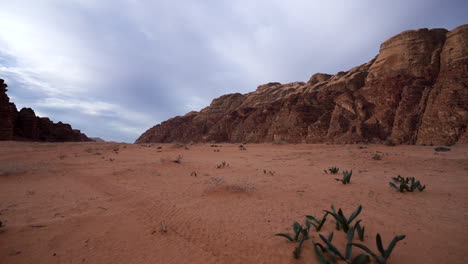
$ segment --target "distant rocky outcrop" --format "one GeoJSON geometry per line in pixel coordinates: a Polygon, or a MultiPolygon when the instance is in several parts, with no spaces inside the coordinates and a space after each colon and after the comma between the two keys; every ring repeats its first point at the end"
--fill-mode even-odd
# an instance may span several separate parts
{"type": "Polygon", "coordinates": [[[97,142],[107,142],[103,139],[98,137],[90,137],[91,140],[97,142]]]}
{"type": "Polygon", "coordinates": [[[58,142],[75,141],[79,142],[84,141],[93,141],[78,130],[72,128],[69,124],[65,124],[61,122],[55,123],[48,118],[44,117],[37,117],[31,108],[23,108],[18,112],[14,103],[9,102],[9,98],[6,93],[7,91],[7,85],[5,84],[3,79],[0,79],[0,140],[24,140],[35,141],[58,142]]]}
{"type": "Polygon", "coordinates": [[[345,72],[340,72],[334,75],[318,73],[313,75],[307,83],[301,82],[287,84],[271,83],[260,85],[256,91],[246,94],[228,94],[213,100],[212,104],[199,112],[193,112],[170,119],[149,129],[136,140],[137,143],[178,141],[183,142],[266,142],[283,141],[293,143],[317,143],[321,142],[350,143],[364,142],[381,143],[388,141],[398,144],[445,144],[468,143],[467,125],[468,121],[468,25],[463,25],[451,31],[444,29],[421,29],[402,32],[381,44],[379,55],[369,62],[345,72]]]}

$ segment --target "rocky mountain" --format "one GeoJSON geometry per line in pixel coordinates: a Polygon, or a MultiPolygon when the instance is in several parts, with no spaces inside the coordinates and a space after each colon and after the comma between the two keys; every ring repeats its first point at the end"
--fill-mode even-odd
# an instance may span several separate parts
{"type": "Polygon", "coordinates": [[[55,123],[46,117],[37,117],[31,108],[24,108],[18,111],[14,103],[9,102],[9,98],[6,93],[7,91],[7,85],[5,84],[3,79],[0,79],[0,140],[21,140],[40,141],[55,142],[78,141],[93,141],[78,130],[72,128],[69,124],[65,124],[61,122],[55,123]]]}
{"type": "Polygon", "coordinates": [[[135,143],[158,142],[263,142],[316,143],[320,142],[351,143],[363,142],[380,143],[391,141],[397,144],[445,144],[468,143],[467,125],[468,121],[468,25],[463,25],[451,31],[444,29],[424,29],[405,31],[387,40],[381,45],[379,54],[370,62],[334,75],[319,73],[312,75],[308,82],[298,82],[286,84],[272,83],[261,85],[253,92],[246,94],[228,94],[213,100],[211,105],[198,112],[191,112],[185,115],[172,118],[149,129],[137,139],[135,143]]]}

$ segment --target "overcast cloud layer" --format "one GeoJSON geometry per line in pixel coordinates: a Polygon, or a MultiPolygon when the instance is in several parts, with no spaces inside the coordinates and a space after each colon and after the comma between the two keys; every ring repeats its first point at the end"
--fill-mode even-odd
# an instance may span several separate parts
{"type": "Polygon", "coordinates": [[[97,136],[108,140],[132,142],[146,129],[171,117],[205,107],[215,98],[223,94],[236,92],[245,93],[255,90],[258,85],[272,81],[282,82],[305,81],[315,72],[335,73],[365,63],[378,54],[379,45],[391,36],[408,29],[441,27],[451,29],[467,22],[468,6],[465,1],[405,0],[384,1],[368,0],[355,1],[243,0],[167,1],[117,0],[0,0],[0,76],[9,84],[9,96],[18,108],[32,107],[38,116],[49,116],[54,122],[63,121],[91,136],[97,136]]]}

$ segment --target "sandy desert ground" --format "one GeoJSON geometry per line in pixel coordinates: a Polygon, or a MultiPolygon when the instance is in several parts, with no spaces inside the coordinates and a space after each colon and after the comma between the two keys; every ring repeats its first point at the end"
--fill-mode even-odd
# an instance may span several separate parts
{"type": "MultiPolygon", "coordinates": [[[[365,244],[375,250],[375,233],[381,233],[386,246],[395,235],[404,234],[408,237],[396,246],[389,263],[435,263],[467,263],[468,223],[468,145],[452,146],[450,152],[435,152],[433,146],[329,145],[297,145],[249,144],[241,151],[238,144],[222,144],[218,147],[212,147],[208,144],[181,146],[170,144],[151,144],[143,145],[104,143],[34,143],[0,142],[0,219],[4,224],[0,237],[0,263],[284,263],[317,263],[310,239],[305,243],[302,257],[298,260],[293,259],[292,252],[295,244],[273,234],[280,232],[291,232],[291,224],[295,221],[303,222],[305,215],[321,216],[332,204],[349,215],[359,205],[364,206],[359,218],[366,229],[365,244]],[[399,193],[391,189],[388,184],[391,178],[398,175],[415,177],[428,187],[423,192],[399,193]],[[350,185],[345,185],[333,180],[334,176],[322,172],[331,165],[354,171],[350,185]],[[224,161],[230,165],[223,168],[216,167],[224,161]],[[382,160],[375,160],[371,157],[377,153],[382,160]]],[[[334,229],[334,220],[329,217],[321,233],[327,235],[335,230],[335,242],[343,250],[345,245],[345,233],[334,229]]],[[[311,231],[313,240],[320,241],[316,233],[311,231]]]]}

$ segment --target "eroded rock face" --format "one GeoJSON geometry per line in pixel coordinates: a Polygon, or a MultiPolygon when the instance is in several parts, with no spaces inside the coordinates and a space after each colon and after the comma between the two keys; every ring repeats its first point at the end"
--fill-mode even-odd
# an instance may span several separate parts
{"type": "Polygon", "coordinates": [[[44,141],[50,142],[85,141],[93,141],[78,130],[73,129],[69,124],[58,123],[54,123],[47,118],[41,118],[36,116],[34,111],[30,108],[23,108],[18,112],[15,105],[9,102],[9,98],[6,93],[7,89],[4,80],[0,79],[0,140],[21,140],[44,141]]]}
{"type": "Polygon", "coordinates": [[[468,120],[468,25],[463,25],[449,32],[444,29],[425,29],[406,31],[385,41],[381,46],[379,55],[371,61],[346,72],[340,72],[336,75],[314,74],[307,83],[299,82],[287,84],[270,83],[259,86],[256,91],[244,95],[240,94],[225,95],[214,100],[211,105],[199,112],[192,112],[184,116],[172,118],[148,130],[137,139],[136,143],[155,142],[207,142],[214,141],[237,142],[265,142],[284,141],[292,143],[313,143],[324,142],[347,143],[367,142],[380,143],[390,140],[400,144],[451,144],[468,142],[466,127],[468,120]]]}
{"type": "Polygon", "coordinates": [[[7,85],[5,84],[3,79],[0,79],[0,139],[8,140],[12,140],[13,138],[13,114],[12,107],[9,101],[9,98],[6,93],[7,89],[7,85]]]}

